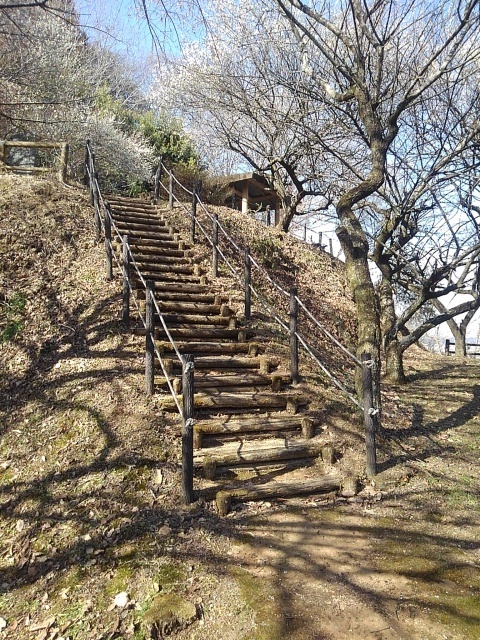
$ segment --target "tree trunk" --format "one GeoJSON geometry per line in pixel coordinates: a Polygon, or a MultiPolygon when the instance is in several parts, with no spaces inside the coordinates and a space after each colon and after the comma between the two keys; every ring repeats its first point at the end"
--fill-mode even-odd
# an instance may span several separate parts
{"type": "Polygon", "coordinates": [[[385,374],[387,379],[392,382],[398,384],[403,384],[406,380],[403,365],[403,352],[400,348],[397,332],[395,328],[397,318],[396,318],[392,285],[384,274],[379,289],[380,322],[382,337],[382,342],[385,354],[385,374]]]}
{"type": "Polygon", "coordinates": [[[406,382],[406,378],[403,365],[403,351],[400,347],[399,340],[396,338],[389,342],[385,349],[385,374],[387,379],[391,382],[397,384],[402,384],[406,382]]]}
{"type": "Polygon", "coordinates": [[[466,357],[466,327],[458,326],[453,319],[447,323],[454,337],[455,343],[455,358],[462,358],[466,357]]]}
{"type": "Polygon", "coordinates": [[[291,224],[297,212],[296,206],[287,204],[282,201],[282,206],[280,210],[280,213],[278,225],[284,232],[288,232],[291,224]]]}
{"type": "MultiPolygon", "coordinates": [[[[368,264],[368,243],[362,230],[359,225],[354,227],[350,224],[345,224],[337,228],[336,232],[345,255],[346,273],[356,306],[358,327],[358,334],[357,357],[361,360],[361,353],[371,353],[375,363],[373,370],[374,403],[377,408],[381,408],[380,395],[379,365],[380,359],[380,323],[377,300],[368,264]]],[[[356,385],[357,393],[362,399],[361,374],[361,369],[357,368],[356,385]]]]}

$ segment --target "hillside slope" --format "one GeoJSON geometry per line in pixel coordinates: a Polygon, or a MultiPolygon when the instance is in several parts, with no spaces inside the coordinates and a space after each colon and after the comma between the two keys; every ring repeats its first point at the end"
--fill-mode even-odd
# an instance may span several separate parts
{"type": "MultiPolygon", "coordinates": [[[[232,638],[243,638],[240,628],[253,629],[254,611],[243,593],[237,576],[216,574],[214,580],[208,562],[200,561],[197,551],[208,547],[210,556],[225,555],[230,521],[219,521],[212,505],[199,502],[190,507],[179,507],[179,456],[178,419],[168,417],[156,409],[157,399],[147,400],[144,394],[142,340],[125,331],[121,324],[121,289],[118,280],[106,282],[103,244],[95,242],[91,207],[83,190],[32,177],[0,176],[1,324],[0,363],[0,504],[3,514],[0,529],[5,551],[0,562],[0,617],[8,621],[5,637],[31,637],[29,626],[53,619],[52,628],[65,629],[75,639],[98,637],[117,624],[124,629],[139,625],[140,613],[128,606],[120,623],[116,607],[106,611],[116,594],[128,589],[130,600],[146,608],[159,581],[167,591],[184,580],[185,558],[196,556],[199,563],[194,575],[193,595],[199,592],[228,608],[232,597],[238,599],[239,619],[232,627],[232,638]]],[[[212,610],[207,633],[214,633],[223,615],[212,610]]]]}
{"type": "MultiPolygon", "coordinates": [[[[179,640],[364,640],[368,638],[478,639],[480,578],[478,535],[480,509],[477,464],[479,419],[478,364],[416,353],[406,361],[416,386],[387,389],[385,406],[392,438],[381,445],[379,478],[352,499],[325,497],[237,505],[227,518],[219,518],[211,504],[201,500],[187,508],[180,503],[179,424],[158,410],[158,397],[147,401],[144,394],[142,339],[131,335],[122,328],[119,282],[105,282],[103,247],[93,241],[92,214],[83,191],[42,180],[0,176],[1,317],[0,470],[0,637],[10,640],[100,640],[152,638],[152,626],[147,624],[162,596],[178,608],[187,602],[198,618],[190,625],[171,634],[179,640]]],[[[338,316],[351,323],[348,297],[335,299],[333,312],[325,302],[338,294],[334,278],[333,288],[316,301],[333,330],[338,316]]],[[[322,277],[303,270],[301,286],[321,293],[322,277]]],[[[342,464],[363,465],[362,453],[345,446],[342,464]]],[[[345,423],[345,442],[361,441],[361,430],[345,423]]],[[[314,387],[324,403],[335,401],[321,380],[314,387]]],[[[308,249],[292,241],[292,249],[309,261],[308,249]]],[[[287,287],[291,282],[287,266],[276,273],[287,287]]],[[[339,414],[351,411],[336,395],[339,414]]],[[[244,223],[232,217],[238,234],[244,223]]],[[[229,279],[223,275],[217,286],[225,287],[229,279]]],[[[254,227],[254,241],[263,230],[254,227]]]]}

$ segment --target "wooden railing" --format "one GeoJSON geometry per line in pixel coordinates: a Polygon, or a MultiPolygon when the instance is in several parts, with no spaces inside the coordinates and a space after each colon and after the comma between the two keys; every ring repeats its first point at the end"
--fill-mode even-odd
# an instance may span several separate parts
{"type": "MultiPolygon", "coordinates": [[[[154,202],[158,202],[162,190],[167,194],[169,210],[173,210],[175,201],[191,219],[190,240],[195,243],[198,231],[202,234],[206,242],[212,248],[212,275],[215,279],[218,275],[220,257],[233,277],[238,281],[244,291],[244,316],[247,321],[252,317],[252,297],[281,328],[289,336],[290,350],[290,371],[293,385],[299,382],[299,344],[331,381],[364,415],[366,449],[366,469],[369,476],[376,475],[376,435],[381,429],[378,408],[374,405],[373,382],[373,368],[375,364],[370,353],[363,353],[360,359],[342,344],[309,310],[304,302],[299,298],[295,286],[287,291],[273,279],[252,255],[249,247],[240,247],[230,235],[221,223],[217,214],[211,214],[201,200],[201,183],[196,185],[193,190],[189,190],[179,182],[160,160],[154,182],[154,202]],[[315,327],[350,360],[354,366],[361,369],[363,405],[328,368],[323,361],[318,349],[306,337],[300,330],[299,313],[300,309],[311,325],[315,327]],[[253,272],[260,276],[265,283],[290,302],[288,317],[283,317],[265,297],[260,289],[254,283],[253,272]],[[174,193],[177,187],[191,198],[191,208],[187,207],[174,193]],[[232,254],[236,258],[232,261],[219,241],[220,234],[232,254]],[[243,262],[243,274],[240,266],[243,262]]],[[[304,332],[309,330],[305,322],[304,332]]]]}
{"type": "MultiPolygon", "coordinates": [[[[480,343],[468,342],[465,343],[466,351],[466,356],[471,357],[480,356],[480,343]],[[476,349],[476,351],[469,351],[470,347],[476,349]]],[[[445,339],[445,355],[451,355],[455,354],[456,346],[455,341],[451,341],[450,339],[445,339]]]]}
{"type": "Polygon", "coordinates": [[[155,293],[154,282],[145,278],[138,267],[129,245],[128,235],[122,235],[113,220],[109,202],[103,197],[95,167],[95,157],[88,140],[86,144],[84,181],[90,192],[90,200],[94,210],[94,217],[97,239],[100,240],[103,231],[106,257],[106,277],[110,281],[113,277],[114,262],[122,276],[123,299],[122,312],[122,320],[127,327],[130,323],[130,301],[134,303],[139,317],[145,329],[145,387],[147,395],[152,395],[154,391],[155,358],[157,358],[172,396],[182,420],[182,491],[184,502],[188,504],[194,501],[193,482],[193,424],[194,402],[194,356],[189,354],[181,354],[172,337],[159,306],[155,293]],[[170,376],[171,368],[166,364],[155,342],[155,311],[182,368],[182,401],[181,403],[170,376]],[[144,314],[136,296],[131,277],[132,271],[136,273],[145,291],[146,306],[144,314]],[[122,257],[120,261],[113,247],[112,240],[116,237],[122,246],[122,257]]]}
{"type": "Polygon", "coordinates": [[[0,141],[0,167],[4,170],[16,172],[31,173],[37,173],[52,172],[52,167],[46,166],[24,165],[11,165],[7,164],[8,156],[8,149],[14,148],[54,150],[59,148],[60,152],[59,166],[57,174],[59,182],[66,182],[69,151],[69,145],[65,142],[54,142],[46,141],[42,142],[32,141],[0,141]]]}

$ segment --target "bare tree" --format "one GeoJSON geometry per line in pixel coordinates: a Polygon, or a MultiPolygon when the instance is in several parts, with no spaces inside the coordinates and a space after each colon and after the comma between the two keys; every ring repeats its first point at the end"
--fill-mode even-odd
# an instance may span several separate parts
{"type": "Polygon", "coordinates": [[[210,156],[220,154],[226,149],[235,153],[241,162],[264,174],[280,197],[281,205],[280,226],[287,231],[294,216],[303,214],[302,204],[315,195],[317,208],[327,208],[331,202],[331,178],[327,184],[318,168],[321,153],[308,153],[305,147],[305,136],[298,133],[307,129],[307,122],[317,110],[316,98],[301,90],[299,79],[302,72],[302,53],[295,50],[288,25],[272,13],[264,13],[262,6],[255,2],[235,3],[212,2],[205,14],[209,25],[201,48],[195,43],[184,48],[183,55],[171,62],[167,69],[162,65],[153,95],[157,105],[177,111],[204,146],[210,149],[210,156]],[[293,113],[296,126],[292,126],[293,113]]]}
{"type": "MultiPolygon", "coordinates": [[[[369,246],[365,228],[357,210],[359,205],[375,194],[383,185],[386,177],[389,150],[402,131],[410,110],[433,92],[442,78],[463,70],[467,73],[478,57],[478,0],[427,3],[416,0],[406,4],[389,0],[369,1],[350,0],[328,3],[315,0],[307,4],[299,0],[275,0],[275,4],[290,23],[293,31],[301,35],[299,46],[306,38],[310,45],[310,65],[318,71],[317,81],[324,89],[324,102],[342,124],[345,135],[351,134],[351,138],[363,142],[363,162],[352,183],[335,202],[339,224],[337,233],[345,255],[347,273],[357,309],[359,338],[358,351],[371,353],[378,364],[379,360],[380,333],[379,310],[368,263],[369,246]]],[[[338,160],[338,150],[329,148],[330,153],[338,160]]]]}

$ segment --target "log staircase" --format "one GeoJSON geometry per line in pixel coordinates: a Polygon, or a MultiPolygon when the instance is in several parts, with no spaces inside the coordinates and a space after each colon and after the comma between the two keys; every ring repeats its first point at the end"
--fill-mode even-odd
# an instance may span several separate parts
{"type": "MultiPolygon", "coordinates": [[[[203,490],[208,494],[215,492],[220,513],[226,514],[232,499],[240,500],[310,494],[340,489],[340,479],[334,474],[324,475],[316,461],[323,460],[330,470],[333,459],[333,446],[308,411],[308,398],[291,384],[290,375],[280,357],[266,354],[261,342],[228,306],[228,298],[219,293],[194,262],[192,247],[169,226],[168,214],[143,200],[111,197],[109,201],[113,220],[121,234],[128,235],[133,257],[144,278],[153,280],[160,310],[179,351],[183,354],[195,354],[195,383],[194,463],[203,478],[203,490]],[[309,466],[309,472],[299,474],[298,469],[309,466]],[[270,480],[272,476],[282,478],[282,482],[270,480]],[[242,477],[250,476],[249,482],[238,480],[242,477]]],[[[176,393],[181,394],[181,365],[161,325],[156,324],[155,338],[176,393]]],[[[160,397],[160,408],[167,412],[178,411],[175,402],[168,390],[167,380],[159,374],[155,379],[155,391],[160,397]]],[[[145,299],[145,292],[132,270],[137,299],[145,299]]],[[[120,256],[121,248],[118,242],[113,244],[120,256]]]]}

